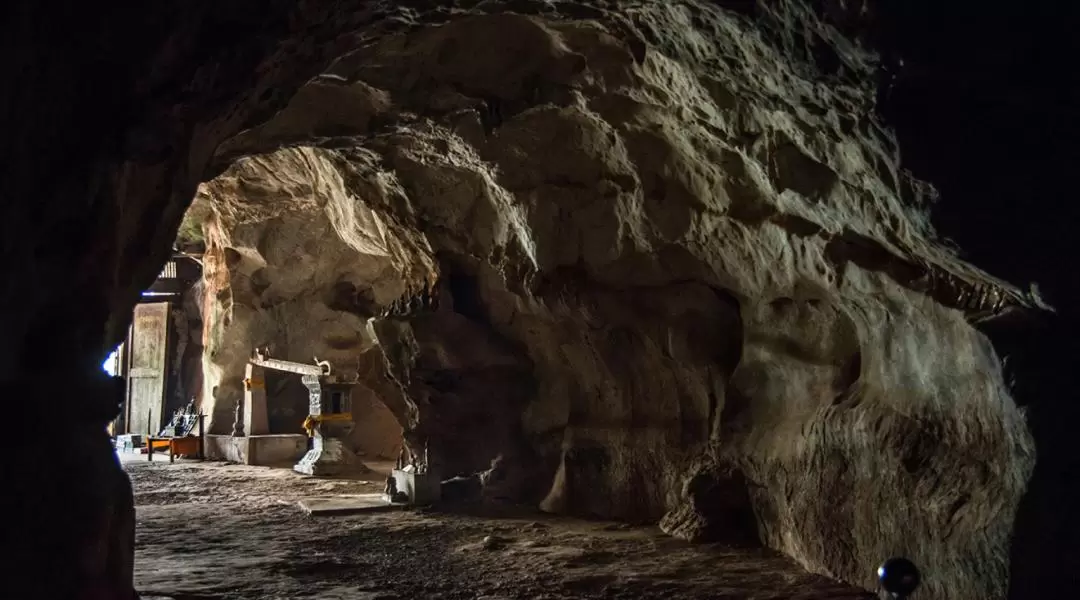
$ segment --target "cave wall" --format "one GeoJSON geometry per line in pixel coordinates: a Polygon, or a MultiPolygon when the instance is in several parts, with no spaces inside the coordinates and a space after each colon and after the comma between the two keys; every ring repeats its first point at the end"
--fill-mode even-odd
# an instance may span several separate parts
{"type": "Polygon", "coordinates": [[[881,3],[888,35],[879,46],[894,62],[902,62],[878,109],[896,131],[904,165],[939,188],[942,200],[933,208],[934,225],[963,249],[965,257],[1001,276],[1018,281],[1033,279],[1056,312],[982,327],[1004,359],[1011,393],[1024,410],[1035,440],[1038,459],[1017,516],[1011,555],[1010,599],[1041,597],[1080,587],[1080,515],[1072,508],[1080,504],[1080,454],[1075,447],[1073,424],[1080,420],[1080,402],[1072,373],[1076,356],[1080,356],[1080,279],[1064,274],[1074,247],[1080,209],[1072,199],[1072,142],[1080,133],[1080,115],[1072,108],[1080,99],[1080,71],[1065,66],[1062,59],[1080,54],[1080,37],[1073,34],[1080,19],[1080,4],[1050,1],[1029,2],[1022,10],[964,2],[913,1],[881,3]]]}
{"type": "Polygon", "coordinates": [[[871,587],[874,563],[898,553],[936,570],[925,591],[932,598],[1004,597],[1012,520],[1034,460],[1032,439],[1004,381],[997,353],[970,322],[1038,304],[1038,299],[961,261],[928,224],[933,191],[898,168],[896,141],[875,116],[870,55],[849,46],[829,70],[794,59],[738,14],[690,3],[642,5],[624,17],[598,12],[587,20],[549,20],[506,14],[466,17],[443,26],[385,37],[340,58],[272,120],[223,144],[218,161],[255,153],[224,172],[227,180],[258,162],[263,171],[317,179],[327,216],[369,210],[380,226],[358,226],[399,242],[397,269],[416,282],[373,323],[391,387],[400,387],[411,415],[405,439],[427,449],[444,475],[482,470],[497,456],[516,475],[498,491],[555,512],[660,522],[674,534],[696,540],[733,533],[714,526],[718,516],[697,495],[721,487],[737,515],[756,515],[758,538],[813,570],[871,587]],[[439,279],[435,295],[418,281],[439,279]]]}
{"type": "Polygon", "coordinates": [[[253,159],[242,163],[203,188],[198,202],[213,206],[204,225],[207,244],[205,285],[209,291],[205,305],[205,391],[211,432],[230,433],[236,404],[243,396],[244,370],[253,350],[266,348],[274,358],[307,363],[328,359],[338,371],[357,372],[359,356],[369,351],[374,343],[367,321],[378,302],[386,302],[404,293],[406,280],[377,232],[378,226],[369,210],[336,214],[325,210],[320,182],[330,190],[341,186],[319,180],[325,174],[303,153],[297,153],[289,166],[253,159]],[[368,234],[365,226],[376,232],[373,239],[356,237],[368,234]]]}
{"type": "Polygon", "coordinates": [[[351,398],[353,419],[355,426],[350,436],[349,442],[351,447],[361,459],[382,460],[397,460],[403,444],[403,429],[402,424],[386,404],[369,386],[362,384],[354,387],[351,398]]]}
{"type": "Polygon", "coordinates": [[[172,308],[173,330],[175,339],[172,344],[173,358],[169,360],[170,397],[166,399],[164,417],[166,421],[178,410],[186,407],[192,401],[196,407],[202,407],[203,379],[202,375],[203,335],[202,308],[204,301],[202,284],[196,283],[184,291],[172,308]]]}

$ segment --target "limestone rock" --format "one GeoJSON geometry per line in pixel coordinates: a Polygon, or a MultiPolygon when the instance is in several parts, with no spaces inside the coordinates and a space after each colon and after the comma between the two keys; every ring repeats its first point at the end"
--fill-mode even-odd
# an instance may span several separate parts
{"type": "Polygon", "coordinates": [[[694,542],[718,541],[752,543],[758,541],[757,521],[754,514],[750,491],[744,476],[738,469],[709,457],[697,469],[691,468],[682,491],[683,502],[666,514],[660,523],[661,529],[670,535],[694,542]]]}
{"type": "Polygon", "coordinates": [[[927,214],[931,191],[899,169],[895,140],[873,115],[872,58],[819,19],[790,6],[817,37],[810,56],[791,53],[792,29],[754,26],[742,12],[702,2],[642,2],[615,12],[602,3],[480,4],[436,27],[404,29],[353,47],[297,93],[280,113],[222,144],[215,159],[223,172],[200,189],[208,210],[209,366],[219,408],[238,393],[228,380],[247,346],[277,340],[301,358],[320,352],[343,363],[378,364],[367,378],[405,427],[410,452],[426,451],[444,476],[479,472],[502,454],[501,472],[517,472],[516,496],[554,512],[661,523],[670,533],[691,539],[758,538],[811,570],[870,587],[876,563],[901,553],[936,573],[924,585],[926,598],[1002,598],[1005,592],[1011,522],[1034,459],[1030,434],[1002,379],[999,358],[971,322],[1035,304],[1028,295],[960,260],[932,231],[927,214]]]}

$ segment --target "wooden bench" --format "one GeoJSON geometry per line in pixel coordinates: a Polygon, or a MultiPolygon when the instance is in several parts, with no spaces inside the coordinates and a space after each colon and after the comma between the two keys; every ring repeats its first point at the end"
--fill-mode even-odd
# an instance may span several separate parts
{"type": "Polygon", "coordinates": [[[197,456],[202,457],[202,447],[200,438],[193,436],[188,436],[184,437],[149,437],[147,441],[147,449],[148,461],[152,461],[155,449],[168,449],[170,463],[173,463],[176,455],[197,456]]]}

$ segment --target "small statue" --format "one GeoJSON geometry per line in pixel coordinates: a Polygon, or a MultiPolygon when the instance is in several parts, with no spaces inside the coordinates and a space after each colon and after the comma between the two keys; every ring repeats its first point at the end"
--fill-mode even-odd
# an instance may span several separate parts
{"type": "Polygon", "coordinates": [[[236,403],[234,423],[232,434],[233,437],[244,437],[243,410],[243,404],[239,399],[236,403]]]}

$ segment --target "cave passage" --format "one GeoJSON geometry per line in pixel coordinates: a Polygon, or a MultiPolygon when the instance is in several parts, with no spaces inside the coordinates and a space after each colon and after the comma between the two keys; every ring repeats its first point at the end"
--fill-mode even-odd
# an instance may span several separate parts
{"type": "MultiPolygon", "coordinates": [[[[1063,359],[1075,345],[1075,284],[1051,264],[1069,242],[1067,156],[1053,142],[1078,124],[1064,77],[1047,65],[1078,37],[1040,8],[1021,11],[926,2],[459,0],[452,2],[159,2],[110,7],[16,0],[0,10],[5,53],[0,172],[5,279],[0,325],[0,384],[27,426],[12,428],[4,501],[3,595],[73,599],[302,597],[427,598],[525,597],[864,598],[879,586],[878,565],[903,556],[924,572],[915,600],[1026,600],[1076,578],[1075,459],[1068,432],[1076,408],[1063,359]],[[48,461],[22,459],[44,435],[66,445],[48,461]],[[167,463],[141,453],[150,437],[185,456],[167,463]],[[1055,221],[1051,229],[1003,235],[1038,219],[1055,221]]],[[[915,581],[905,560],[884,570],[890,586],[915,581]]]]}

